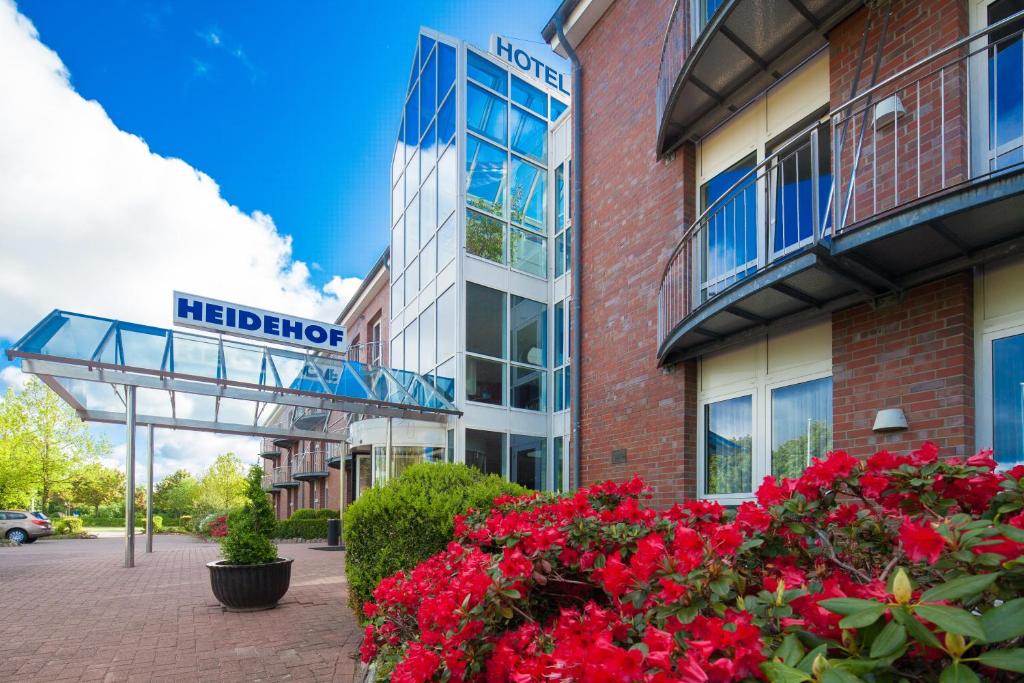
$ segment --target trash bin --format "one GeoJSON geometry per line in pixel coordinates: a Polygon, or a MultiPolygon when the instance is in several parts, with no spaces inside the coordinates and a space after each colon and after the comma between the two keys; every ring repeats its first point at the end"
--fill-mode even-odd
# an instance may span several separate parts
{"type": "Polygon", "coordinates": [[[340,544],[341,526],[341,519],[328,519],[327,534],[327,542],[328,546],[337,546],[340,544]]]}

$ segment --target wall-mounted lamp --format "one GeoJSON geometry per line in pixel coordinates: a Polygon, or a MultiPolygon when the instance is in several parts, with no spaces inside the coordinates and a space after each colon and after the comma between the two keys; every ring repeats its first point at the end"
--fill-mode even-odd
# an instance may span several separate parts
{"type": "Polygon", "coordinates": [[[873,431],[882,433],[906,430],[909,426],[903,410],[898,407],[893,409],[884,409],[877,412],[873,427],[873,431]]]}
{"type": "Polygon", "coordinates": [[[874,116],[876,127],[884,127],[907,113],[901,99],[898,95],[894,94],[880,101],[875,107],[874,116]]]}

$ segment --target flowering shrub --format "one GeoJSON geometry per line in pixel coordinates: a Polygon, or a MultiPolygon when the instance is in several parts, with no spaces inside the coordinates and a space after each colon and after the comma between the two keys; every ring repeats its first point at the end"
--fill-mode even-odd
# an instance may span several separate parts
{"type": "Polygon", "coordinates": [[[228,530],[227,522],[228,516],[226,515],[219,515],[207,525],[207,530],[210,537],[217,538],[223,538],[227,536],[228,530]]]}
{"type": "Polygon", "coordinates": [[[880,452],[863,462],[840,451],[815,460],[798,479],[765,480],[754,501],[728,511],[715,502],[690,501],[660,512],[644,507],[648,492],[642,480],[600,484],[563,496],[500,497],[490,513],[471,513],[456,520],[456,540],[417,567],[382,580],[363,609],[368,618],[361,657],[397,683],[427,681],[648,681],[652,683],[759,680],[801,682],[1020,680],[1024,669],[1024,525],[1023,466],[998,474],[990,453],[943,461],[932,443],[907,456],[880,452]]]}

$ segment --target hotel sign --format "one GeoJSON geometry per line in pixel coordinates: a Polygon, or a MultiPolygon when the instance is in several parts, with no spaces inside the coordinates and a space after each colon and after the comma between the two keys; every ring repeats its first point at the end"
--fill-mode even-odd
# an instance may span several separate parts
{"type": "Polygon", "coordinates": [[[349,345],[344,327],[303,318],[174,291],[173,320],[175,325],[278,343],[335,352],[344,352],[349,345]]]}
{"type": "Polygon", "coordinates": [[[501,36],[491,35],[491,52],[515,67],[567,95],[570,94],[567,83],[566,75],[554,69],[517,46],[509,39],[501,36]]]}

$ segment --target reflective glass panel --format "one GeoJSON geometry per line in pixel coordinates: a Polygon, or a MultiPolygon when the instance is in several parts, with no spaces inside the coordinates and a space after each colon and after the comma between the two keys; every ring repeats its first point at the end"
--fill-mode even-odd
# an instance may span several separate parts
{"type": "Polygon", "coordinates": [[[506,293],[471,282],[466,283],[466,349],[471,352],[501,358],[505,357],[505,327],[506,311],[505,307],[506,293]]]}
{"type": "Polygon", "coordinates": [[[546,93],[513,75],[511,89],[511,99],[542,117],[547,117],[547,102],[548,98],[546,93]]]}
{"type": "Polygon", "coordinates": [[[409,145],[415,146],[420,138],[419,131],[419,90],[418,85],[410,91],[410,96],[406,104],[405,114],[406,126],[406,139],[409,145]]]}
{"type": "Polygon", "coordinates": [[[455,289],[452,285],[437,299],[437,357],[442,361],[455,354],[456,321],[455,302],[455,289]]]}
{"type": "Polygon", "coordinates": [[[468,355],[466,355],[466,396],[467,400],[496,405],[503,405],[503,385],[504,366],[503,362],[488,360],[468,355]]]}
{"type": "Polygon", "coordinates": [[[435,43],[434,39],[424,35],[420,36],[419,60],[420,60],[419,64],[422,69],[430,54],[435,43]]]}
{"type": "Polygon", "coordinates": [[[472,136],[467,136],[466,159],[467,183],[467,203],[472,207],[484,210],[499,216],[504,215],[507,155],[505,151],[472,136]]]}
{"type": "Polygon", "coordinates": [[[485,474],[503,475],[503,464],[506,434],[502,433],[481,430],[467,429],[465,437],[465,461],[467,465],[476,468],[485,474]]]}
{"type": "Polygon", "coordinates": [[[421,94],[420,107],[420,129],[425,130],[429,125],[435,112],[436,106],[436,53],[432,53],[428,59],[420,78],[420,90],[421,94]]]}
{"type": "Polygon", "coordinates": [[[451,216],[438,231],[437,242],[437,267],[439,271],[450,262],[455,256],[456,252],[456,237],[455,233],[456,221],[454,216],[451,216]]]}
{"type": "Polygon", "coordinates": [[[565,228],[566,224],[565,199],[566,186],[565,181],[565,164],[560,164],[555,171],[555,186],[554,190],[555,198],[555,216],[556,220],[555,227],[555,231],[559,232],[565,228]]]}
{"type": "Polygon", "coordinates": [[[425,287],[436,274],[436,239],[431,236],[420,255],[420,279],[421,287],[425,287]]]}
{"type": "Polygon", "coordinates": [[[405,173],[405,200],[408,206],[418,191],[420,182],[419,154],[418,149],[414,154],[407,167],[405,173]]]}
{"type": "Polygon", "coordinates": [[[443,223],[449,216],[453,214],[457,207],[458,179],[458,166],[455,146],[451,145],[438,161],[438,221],[443,223]]]}
{"type": "Polygon", "coordinates": [[[404,267],[404,221],[400,219],[392,229],[391,254],[391,268],[395,271],[401,271],[404,267]]]}
{"type": "Polygon", "coordinates": [[[562,483],[563,479],[563,455],[564,451],[565,437],[558,436],[553,439],[553,476],[552,489],[555,491],[561,491],[563,487],[562,483]]]}
{"type": "Polygon", "coordinates": [[[547,442],[546,437],[515,435],[511,435],[510,440],[509,469],[509,480],[531,489],[541,491],[546,489],[547,453],[547,442]]]}
{"type": "Polygon", "coordinates": [[[391,310],[393,314],[396,314],[404,308],[404,284],[403,277],[400,275],[393,280],[391,291],[391,310]]]}
{"type": "Polygon", "coordinates": [[[822,225],[831,192],[830,127],[825,125],[818,128],[818,156],[814,159],[810,133],[780,150],[777,163],[768,170],[772,189],[770,200],[772,204],[770,209],[773,249],[777,257],[811,242],[816,226],[822,225]],[[818,209],[820,216],[816,218],[814,201],[815,179],[817,179],[818,209]]]}
{"type": "Polygon", "coordinates": [[[702,208],[712,207],[706,217],[706,227],[704,233],[702,300],[715,295],[730,285],[754,272],[757,264],[757,185],[753,174],[747,175],[756,166],[756,155],[751,155],[739,163],[717,175],[702,187],[702,208]],[[744,182],[734,189],[729,190],[739,181],[746,178],[744,182]]]}
{"type": "Polygon", "coordinates": [[[419,274],[419,256],[411,259],[405,273],[406,293],[406,301],[409,302],[417,295],[420,289],[419,274]]]}
{"type": "MultiPolygon", "coordinates": [[[[1024,49],[1020,33],[1022,26],[1020,22],[1012,22],[1001,30],[989,34],[987,54],[988,62],[988,78],[989,154],[990,170],[997,170],[1021,163],[1024,158],[1022,151],[1024,128],[1024,114],[1021,107],[1024,102],[1024,49]]],[[[987,6],[988,24],[992,24],[1008,17],[1022,9],[1020,0],[998,0],[987,6]]]]}
{"type": "Polygon", "coordinates": [[[511,123],[510,127],[511,141],[511,147],[514,151],[534,159],[541,163],[546,163],[547,122],[536,117],[513,105],[511,113],[511,123]]]}
{"type": "Polygon", "coordinates": [[[398,221],[401,217],[405,207],[404,184],[400,178],[398,183],[392,188],[392,214],[391,214],[393,223],[398,221]]]}
{"type": "Polygon", "coordinates": [[[568,355],[565,346],[566,339],[565,330],[565,303],[559,300],[554,306],[553,323],[554,327],[553,331],[554,335],[554,364],[556,367],[564,364],[568,355]]]}
{"type": "Polygon", "coordinates": [[[420,373],[427,373],[434,369],[436,363],[435,348],[436,350],[435,337],[435,308],[432,304],[420,315],[419,320],[420,341],[419,348],[419,369],[420,373]]]}
{"type": "Polygon", "coordinates": [[[705,450],[706,470],[705,493],[710,495],[723,494],[746,493],[751,491],[752,467],[752,397],[748,395],[705,405],[705,450]]]}
{"type": "Polygon", "coordinates": [[[505,224],[501,221],[471,210],[467,210],[466,227],[466,249],[468,253],[493,261],[500,264],[504,264],[504,244],[505,224]]]}
{"type": "Polygon", "coordinates": [[[422,187],[421,191],[420,220],[420,228],[421,242],[424,242],[432,236],[436,229],[437,225],[437,174],[432,172],[427,178],[422,187]]]}
{"type": "Polygon", "coordinates": [[[503,95],[507,95],[507,72],[501,67],[480,56],[472,51],[467,51],[467,75],[474,80],[503,95]]]}
{"type": "Polygon", "coordinates": [[[507,105],[505,100],[497,97],[474,85],[470,84],[467,91],[467,125],[468,129],[503,145],[507,142],[507,105]]]}
{"type": "Polygon", "coordinates": [[[512,295],[511,300],[511,359],[516,362],[546,367],[547,313],[547,306],[543,303],[512,295]]]}
{"type": "Polygon", "coordinates": [[[566,402],[564,400],[566,389],[564,385],[564,369],[558,369],[554,371],[554,383],[553,410],[556,412],[561,411],[567,408],[566,402]]]}
{"type": "Polygon", "coordinates": [[[453,84],[455,79],[456,63],[456,53],[454,48],[444,43],[438,43],[438,58],[439,62],[438,75],[438,95],[443,98],[453,84]]]}
{"type": "Polygon", "coordinates": [[[436,388],[448,401],[455,401],[455,358],[453,357],[439,365],[435,378],[436,388]]]}
{"type": "Polygon", "coordinates": [[[546,372],[542,370],[511,365],[511,405],[515,408],[537,411],[546,410],[545,386],[546,382],[546,372]]]}
{"type": "Polygon", "coordinates": [[[416,194],[406,212],[406,239],[405,250],[408,262],[418,253],[420,244],[419,239],[419,195],[416,194]]]}
{"type": "Polygon", "coordinates": [[[414,319],[410,324],[406,326],[403,333],[405,342],[405,360],[404,365],[399,369],[411,370],[415,370],[418,361],[419,347],[418,319],[414,319]]]}
{"type": "Polygon", "coordinates": [[[442,146],[450,142],[454,137],[456,125],[455,110],[455,97],[453,90],[453,94],[449,96],[440,109],[437,120],[437,134],[438,144],[442,146]]]}
{"type": "Polygon", "coordinates": [[[404,367],[404,342],[403,335],[400,331],[391,342],[391,358],[390,360],[392,367],[400,369],[404,367]]]}
{"type": "Polygon", "coordinates": [[[553,122],[558,120],[564,112],[568,109],[568,105],[553,97],[552,97],[550,101],[551,106],[550,119],[553,122]]]}
{"type": "Polygon", "coordinates": [[[540,277],[547,277],[546,238],[535,233],[512,226],[509,233],[510,247],[510,257],[512,268],[540,277]]]}
{"type": "Polygon", "coordinates": [[[545,227],[546,172],[538,167],[512,155],[510,174],[510,214],[513,221],[524,225],[538,231],[543,231],[545,227]]]}
{"type": "Polygon", "coordinates": [[[420,173],[421,177],[425,177],[434,168],[437,153],[436,134],[435,126],[432,124],[427,130],[421,142],[420,157],[420,173]]]}
{"type": "Polygon", "coordinates": [[[555,256],[555,276],[558,277],[563,275],[566,271],[566,256],[565,252],[566,248],[566,240],[567,232],[563,232],[556,237],[555,246],[556,251],[555,256]]]}
{"type": "Polygon", "coordinates": [[[993,443],[996,460],[1000,465],[1009,467],[1024,462],[1024,335],[1016,335],[992,341],[993,417],[993,443]]]}
{"type": "Polygon", "coordinates": [[[832,378],[823,378],[818,380],[773,389],[771,393],[772,447],[772,475],[778,479],[799,477],[810,463],[812,457],[824,457],[832,446],[832,378]]]}

